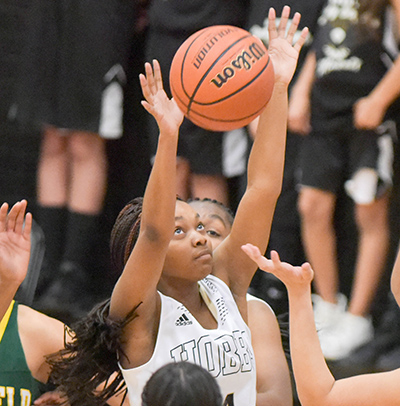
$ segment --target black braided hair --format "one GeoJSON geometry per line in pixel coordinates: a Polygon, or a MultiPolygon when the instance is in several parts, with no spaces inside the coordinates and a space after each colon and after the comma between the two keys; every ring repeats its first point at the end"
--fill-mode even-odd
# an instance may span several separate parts
{"type": "MultiPolygon", "coordinates": [[[[114,395],[125,390],[125,384],[118,364],[119,356],[124,356],[121,346],[121,338],[124,327],[135,318],[138,305],[124,318],[116,321],[109,318],[110,298],[93,308],[86,316],[72,325],[72,330],[67,331],[71,340],[65,343],[65,348],[57,353],[49,356],[48,361],[52,367],[51,380],[63,392],[67,395],[68,401],[71,406],[97,406],[106,405],[106,401],[114,395]],[[100,386],[105,388],[99,390],[100,386]]],[[[139,197],[132,200],[121,210],[112,229],[110,241],[111,262],[113,271],[120,275],[138,238],[141,218],[143,198],[139,197]]]]}
{"type": "Polygon", "coordinates": [[[196,202],[203,202],[210,203],[214,204],[219,207],[225,212],[227,216],[227,220],[228,220],[231,227],[233,224],[234,218],[234,214],[232,210],[227,206],[221,202],[215,199],[207,198],[192,198],[194,199],[189,199],[188,198],[187,203],[196,202]]]}
{"type": "Polygon", "coordinates": [[[52,367],[50,381],[56,385],[61,392],[65,393],[71,406],[95,406],[106,405],[109,398],[116,394],[126,390],[124,381],[118,364],[119,356],[123,354],[121,347],[121,340],[123,328],[136,317],[136,311],[140,304],[133,309],[124,319],[116,321],[109,318],[110,299],[108,299],[94,307],[87,316],[75,323],[71,330],[66,328],[66,334],[70,335],[70,340],[66,340],[65,348],[54,354],[48,355],[47,360],[52,367]],[[104,386],[101,390],[97,388],[104,386]]]}
{"type": "Polygon", "coordinates": [[[140,229],[142,208],[143,204],[143,197],[137,197],[126,204],[117,217],[111,232],[110,244],[111,262],[112,271],[117,275],[121,274],[132,250],[138,238],[140,229]]]}

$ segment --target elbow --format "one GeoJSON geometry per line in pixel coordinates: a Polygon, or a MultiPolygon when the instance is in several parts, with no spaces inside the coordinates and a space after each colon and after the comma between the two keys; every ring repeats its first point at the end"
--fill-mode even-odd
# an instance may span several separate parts
{"type": "Polygon", "coordinates": [[[148,225],[143,229],[142,233],[144,238],[148,241],[153,244],[169,244],[171,233],[168,232],[168,233],[158,227],[152,226],[153,225],[148,225]]]}
{"type": "MultiPolygon", "coordinates": [[[[330,396],[328,396],[321,394],[311,393],[309,392],[305,393],[304,391],[298,390],[298,397],[302,406],[335,406],[338,404],[337,403],[330,401],[330,396]]],[[[315,392],[315,388],[311,390],[315,392]]]]}
{"type": "Polygon", "coordinates": [[[264,200],[268,200],[273,201],[278,199],[282,191],[282,178],[280,178],[275,181],[269,182],[258,182],[251,185],[249,189],[253,190],[259,198],[263,198],[264,200]]]}

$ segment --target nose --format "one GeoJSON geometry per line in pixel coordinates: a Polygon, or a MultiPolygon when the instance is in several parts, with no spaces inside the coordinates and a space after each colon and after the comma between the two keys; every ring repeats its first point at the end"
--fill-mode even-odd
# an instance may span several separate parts
{"type": "Polygon", "coordinates": [[[207,245],[207,238],[205,230],[201,230],[201,231],[196,230],[193,234],[193,239],[192,239],[194,247],[195,246],[207,245]]]}

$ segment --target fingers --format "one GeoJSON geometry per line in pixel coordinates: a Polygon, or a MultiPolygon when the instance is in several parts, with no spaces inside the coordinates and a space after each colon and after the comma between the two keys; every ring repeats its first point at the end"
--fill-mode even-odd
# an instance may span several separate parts
{"type": "Polygon", "coordinates": [[[163,86],[161,70],[158,60],[153,60],[153,66],[148,62],[145,63],[145,74],[140,74],[139,77],[143,95],[146,100],[141,102],[143,106],[148,112],[152,113],[153,110],[151,106],[154,104],[154,97],[158,91],[163,90],[163,86]]]}
{"type": "Polygon", "coordinates": [[[151,100],[152,96],[150,92],[150,90],[145,75],[141,74],[139,75],[139,79],[142,90],[143,95],[146,100],[147,101],[151,100]]]}
{"type": "Polygon", "coordinates": [[[278,36],[282,38],[285,38],[287,25],[289,19],[290,13],[290,7],[288,6],[284,6],[282,10],[282,12],[280,22],[278,28],[278,36]]]}
{"type": "Polygon", "coordinates": [[[270,41],[278,37],[276,25],[276,14],[275,9],[271,7],[269,10],[268,17],[268,25],[269,37],[270,41]]]}
{"type": "Polygon", "coordinates": [[[154,75],[156,90],[163,90],[163,83],[162,79],[161,68],[159,63],[158,60],[154,59],[153,62],[154,75]]]}
{"type": "Polygon", "coordinates": [[[15,203],[8,213],[8,207],[9,207],[7,203],[3,203],[0,209],[0,232],[12,231],[16,233],[24,236],[24,238],[29,239],[32,227],[32,217],[31,213],[25,214],[27,203],[26,199],[15,203]]]}
{"type": "Polygon", "coordinates": [[[290,26],[286,37],[289,43],[292,44],[294,36],[298,28],[298,26],[300,22],[301,17],[300,13],[296,12],[294,15],[290,26]]]}
{"type": "Polygon", "coordinates": [[[18,234],[22,234],[24,223],[25,212],[27,204],[27,202],[26,200],[22,200],[21,202],[20,200],[19,210],[17,213],[16,219],[15,220],[15,224],[14,231],[18,234]]]}
{"type": "Polygon", "coordinates": [[[31,232],[32,228],[32,215],[31,213],[27,213],[25,217],[25,223],[23,233],[23,237],[28,240],[30,239],[31,232]]]}
{"type": "Polygon", "coordinates": [[[19,202],[15,203],[9,212],[7,217],[6,230],[9,231],[14,231],[15,229],[17,217],[20,209],[21,204],[22,203],[19,202]]]}
{"type": "Polygon", "coordinates": [[[299,53],[304,44],[308,36],[309,31],[308,27],[304,27],[302,31],[300,36],[297,41],[294,45],[294,48],[298,51],[299,53]]]}
{"type": "Polygon", "coordinates": [[[259,251],[258,247],[255,246],[249,243],[247,244],[246,244],[241,247],[244,252],[254,261],[257,262],[257,261],[261,255],[260,251],[259,251]]]}
{"type": "Polygon", "coordinates": [[[281,262],[278,252],[274,250],[272,250],[270,256],[271,254],[271,260],[273,261],[274,265],[280,265],[281,263],[281,262]]]}
{"type": "Polygon", "coordinates": [[[157,90],[156,88],[156,84],[154,78],[153,69],[151,64],[147,62],[146,61],[145,66],[146,77],[149,89],[151,94],[155,94],[157,90]]]}
{"type": "MultiPolygon", "coordinates": [[[[269,24],[268,22],[269,36],[270,40],[277,38],[278,36],[281,38],[286,38],[291,45],[298,28],[301,18],[301,14],[297,12],[294,15],[289,28],[287,30],[287,27],[290,15],[290,10],[291,10],[289,6],[283,6],[282,12],[278,28],[276,26],[276,14],[275,10],[271,7],[268,14],[269,24]]],[[[299,38],[294,45],[294,48],[299,52],[306,40],[308,35],[309,29],[306,27],[304,27],[299,38]]]]}
{"type": "Polygon", "coordinates": [[[8,208],[9,207],[7,203],[3,203],[0,208],[0,232],[6,231],[6,227],[8,208]]]}

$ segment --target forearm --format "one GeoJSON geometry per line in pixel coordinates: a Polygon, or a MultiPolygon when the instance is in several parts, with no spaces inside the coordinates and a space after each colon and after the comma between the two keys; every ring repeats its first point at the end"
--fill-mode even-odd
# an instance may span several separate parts
{"type": "Polygon", "coordinates": [[[146,227],[146,224],[150,224],[165,233],[166,233],[170,239],[174,223],[174,215],[176,200],[176,155],[178,139],[178,128],[174,134],[160,134],[158,149],[149,179],[146,188],[144,196],[142,218],[142,226],[146,227]]]}
{"type": "Polygon", "coordinates": [[[289,291],[290,335],[290,343],[292,364],[298,392],[299,398],[303,406],[321,406],[326,405],[327,398],[335,382],[334,378],[327,366],[321,349],[315,325],[311,297],[311,286],[301,292],[294,293],[289,291]]]}
{"type": "Polygon", "coordinates": [[[282,183],[285,151],[286,143],[287,121],[288,98],[287,91],[287,85],[282,83],[276,83],[271,98],[262,114],[260,116],[255,139],[248,162],[248,188],[254,187],[258,189],[268,189],[268,193],[272,193],[277,198],[280,192],[282,183]]]}
{"type": "Polygon", "coordinates": [[[368,98],[372,100],[376,106],[385,112],[395,100],[399,97],[400,93],[400,57],[398,57],[392,66],[381,80],[368,96],[368,98]]]}

